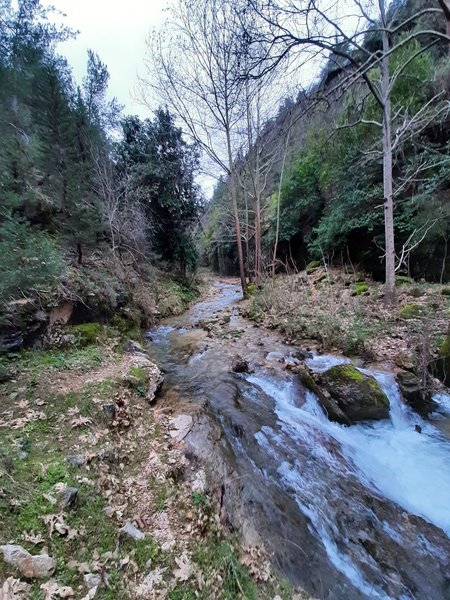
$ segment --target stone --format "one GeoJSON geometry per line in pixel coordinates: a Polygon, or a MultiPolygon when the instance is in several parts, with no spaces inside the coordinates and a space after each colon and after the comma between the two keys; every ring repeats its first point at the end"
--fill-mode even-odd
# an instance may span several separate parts
{"type": "Polygon", "coordinates": [[[232,371],[236,373],[248,373],[249,371],[249,365],[247,361],[238,355],[234,357],[232,365],[232,371]]]}
{"type": "Polygon", "coordinates": [[[402,318],[407,320],[412,319],[417,319],[423,316],[425,312],[424,307],[420,304],[407,304],[402,307],[400,311],[400,315],[402,318]]]}
{"type": "Polygon", "coordinates": [[[192,416],[183,414],[169,420],[169,424],[170,428],[170,434],[171,438],[179,442],[181,442],[188,434],[191,430],[193,425],[193,420],[192,416]]]}
{"type": "Polygon", "coordinates": [[[55,308],[50,312],[49,319],[49,327],[52,328],[55,324],[62,325],[66,325],[70,320],[72,316],[74,307],[72,302],[64,302],[59,306],[55,308]]]}
{"type": "Polygon", "coordinates": [[[199,493],[203,493],[205,492],[207,488],[206,477],[205,473],[203,469],[200,469],[195,475],[195,476],[192,482],[191,488],[193,492],[199,493]]]}
{"type": "Polygon", "coordinates": [[[145,534],[137,528],[129,521],[123,526],[123,527],[119,529],[119,532],[128,536],[135,540],[142,540],[145,538],[145,534]]]}
{"type": "Polygon", "coordinates": [[[71,455],[66,457],[65,461],[71,466],[76,468],[80,468],[84,466],[86,462],[85,456],[80,454],[76,455],[71,455]]]}
{"type": "Polygon", "coordinates": [[[435,360],[430,363],[429,368],[433,375],[448,387],[450,387],[450,325],[447,334],[442,343],[439,349],[438,356],[435,360]]]}
{"type": "Polygon", "coordinates": [[[407,371],[411,371],[414,369],[414,365],[413,360],[411,354],[408,353],[404,351],[400,351],[395,357],[394,359],[397,366],[407,371]]]}
{"type": "Polygon", "coordinates": [[[18,569],[22,576],[32,579],[47,579],[55,572],[56,566],[56,561],[46,554],[32,555],[22,547],[18,545],[7,544],[0,546],[0,550],[3,554],[4,561],[18,569]]]}
{"type": "Polygon", "coordinates": [[[78,501],[78,492],[79,492],[78,488],[72,487],[67,487],[63,492],[61,496],[61,504],[62,508],[74,508],[78,501]]]}
{"type": "MultiPolygon", "coordinates": [[[[363,373],[353,365],[345,364],[334,366],[316,377],[316,381],[320,390],[327,392],[327,401],[324,407],[327,411],[330,419],[340,422],[341,412],[352,423],[361,421],[388,418],[389,414],[389,400],[374,377],[363,373]],[[329,411],[331,403],[335,409],[329,411]]],[[[321,395],[318,400],[321,401],[321,395]]]]}
{"type": "Polygon", "coordinates": [[[145,354],[137,353],[134,355],[133,366],[123,380],[141,395],[146,397],[147,401],[151,404],[155,401],[161,390],[164,382],[164,377],[161,371],[155,364],[151,362],[145,354]]]}
{"type": "Polygon", "coordinates": [[[423,416],[426,416],[434,410],[436,406],[432,399],[432,395],[430,391],[426,389],[419,378],[414,373],[407,371],[400,371],[396,377],[398,385],[404,400],[410,406],[417,412],[423,416]]]}
{"type": "Polygon", "coordinates": [[[145,351],[142,345],[136,341],[132,340],[129,340],[126,345],[125,350],[128,353],[132,353],[132,354],[136,353],[141,354],[139,353],[145,354],[145,351]]]}
{"type": "Polygon", "coordinates": [[[83,577],[84,582],[87,588],[90,589],[99,587],[101,583],[101,579],[100,575],[92,573],[85,573],[83,577]]]}

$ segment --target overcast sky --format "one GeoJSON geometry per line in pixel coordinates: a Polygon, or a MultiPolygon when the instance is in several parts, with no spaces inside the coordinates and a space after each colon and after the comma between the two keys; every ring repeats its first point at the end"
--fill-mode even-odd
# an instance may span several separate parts
{"type": "Polygon", "coordinates": [[[137,73],[142,70],[145,47],[145,40],[150,30],[161,25],[165,17],[164,10],[168,4],[167,0],[44,0],[41,4],[52,5],[67,15],[63,20],[65,24],[80,32],[76,39],[60,45],[59,51],[66,56],[73,70],[76,81],[80,83],[85,73],[87,58],[87,50],[91,49],[98,53],[101,59],[108,67],[110,78],[109,88],[111,96],[115,96],[124,107],[125,114],[137,114],[142,117],[150,116],[148,110],[138,104],[131,96],[137,80],[137,73]]]}

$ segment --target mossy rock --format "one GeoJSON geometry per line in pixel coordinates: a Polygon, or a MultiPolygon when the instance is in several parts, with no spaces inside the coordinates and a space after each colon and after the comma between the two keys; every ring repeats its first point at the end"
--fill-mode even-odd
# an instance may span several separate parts
{"type": "Polygon", "coordinates": [[[368,292],[369,288],[366,282],[358,282],[354,287],[351,292],[352,297],[353,296],[357,296],[362,295],[368,292]]]}
{"type": "Polygon", "coordinates": [[[76,337],[78,345],[82,346],[86,346],[95,343],[103,332],[103,327],[100,323],[95,322],[91,323],[86,323],[70,327],[70,332],[76,337]]]}
{"type": "Polygon", "coordinates": [[[311,273],[317,269],[321,266],[321,262],[316,260],[312,260],[314,261],[311,261],[307,264],[306,269],[307,273],[311,273]]]}
{"type": "Polygon", "coordinates": [[[410,405],[415,411],[425,417],[433,411],[437,407],[433,401],[431,391],[424,386],[419,378],[413,373],[409,371],[400,371],[397,375],[397,381],[399,388],[406,403],[410,405]]]}
{"type": "Polygon", "coordinates": [[[408,285],[413,285],[414,283],[414,279],[408,276],[402,275],[397,275],[395,278],[395,282],[397,286],[408,285]]]}
{"type": "Polygon", "coordinates": [[[389,400],[374,377],[363,373],[352,365],[345,364],[335,366],[322,373],[319,383],[328,393],[336,403],[338,407],[352,423],[360,421],[381,419],[389,417],[389,400]]]}
{"type": "Polygon", "coordinates": [[[129,385],[137,392],[144,397],[146,395],[149,381],[148,371],[142,367],[136,366],[131,368],[126,378],[129,385]]]}
{"type": "Polygon", "coordinates": [[[425,315],[425,311],[423,305],[419,304],[406,304],[400,309],[400,314],[403,319],[411,319],[420,318],[425,315]]]}
{"type": "Polygon", "coordinates": [[[450,296],[450,288],[444,288],[441,290],[441,294],[445,296],[450,296]]]}
{"type": "Polygon", "coordinates": [[[438,358],[429,365],[429,369],[433,375],[443,382],[447,387],[450,387],[450,329],[449,331],[439,347],[438,358]]]}

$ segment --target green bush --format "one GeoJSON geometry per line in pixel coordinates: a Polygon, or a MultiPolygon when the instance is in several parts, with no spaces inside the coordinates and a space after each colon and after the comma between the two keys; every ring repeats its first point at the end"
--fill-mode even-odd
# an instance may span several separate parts
{"type": "Polygon", "coordinates": [[[0,225],[0,300],[8,301],[36,292],[49,292],[56,288],[57,281],[63,271],[63,261],[58,247],[54,240],[47,234],[32,227],[20,219],[14,218],[9,218],[0,225]]]}
{"type": "Polygon", "coordinates": [[[98,323],[95,322],[91,323],[86,323],[78,325],[72,326],[70,329],[72,334],[74,334],[77,339],[77,343],[82,346],[86,346],[92,344],[96,342],[103,331],[103,326],[98,323]]]}

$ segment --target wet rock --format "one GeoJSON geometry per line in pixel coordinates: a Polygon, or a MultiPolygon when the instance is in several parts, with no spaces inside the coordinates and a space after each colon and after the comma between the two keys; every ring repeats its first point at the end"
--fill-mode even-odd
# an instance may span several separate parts
{"type": "Polygon", "coordinates": [[[249,371],[249,365],[247,361],[240,356],[238,355],[234,357],[232,365],[232,371],[236,373],[248,373],[249,371]]]}
{"type": "Polygon", "coordinates": [[[397,382],[404,400],[409,405],[417,412],[425,417],[436,408],[436,404],[433,402],[431,392],[425,388],[420,379],[415,374],[408,371],[400,371],[397,375],[397,382]]]}
{"type": "Polygon", "coordinates": [[[422,433],[422,427],[420,425],[416,424],[414,428],[416,432],[421,433],[422,433]]]}
{"type": "Polygon", "coordinates": [[[431,362],[429,369],[435,377],[436,377],[441,381],[448,387],[450,387],[450,326],[447,333],[447,334],[439,349],[439,354],[438,358],[431,362]]]}
{"type": "Polygon", "coordinates": [[[61,496],[61,507],[66,509],[75,507],[78,501],[78,492],[79,492],[78,488],[72,487],[67,487],[63,492],[61,496]]]}
{"type": "Polygon", "coordinates": [[[145,538],[145,534],[136,527],[129,521],[123,526],[123,527],[119,529],[119,532],[128,536],[135,540],[142,540],[145,538]]]}
{"type": "Polygon", "coordinates": [[[320,404],[325,411],[329,419],[336,422],[347,425],[351,425],[351,420],[339,406],[335,399],[333,399],[328,391],[320,387],[316,381],[315,377],[319,377],[303,365],[290,366],[290,370],[298,374],[300,379],[304,386],[315,394],[320,404]]]}
{"type": "Polygon", "coordinates": [[[84,466],[86,462],[85,456],[80,454],[76,455],[71,455],[66,457],[65,461],[71,466],[75,468],[80,468],[84,466]]]}
{"type": "Polygon", "coordinates": [[[345,364],[332,367],[320,375],[316,379],[320,389],[327,391],[330,397],[336,404],[339,412],[335,414],[329,412],[329,418],[341,422],[337,417],[342,412],[352,423],[360,421],[388,418],[389,414],[389,401],[374,377],[364,374],[352,365],[345,364]]]}
{"type": "Polygon", "coordinates": [[[412,357],[409,353],[402,351],[395,356],[395,364],[402,369],[406,370],[407,371],[412,371],[414,368],[414,364],[412,358],[412,357]]]}
{"type": "Polygon", "coordinates": [[[0,546],[0,550],[3,554],[4,561],[18,569],[22,576],[29,578],[45,579],[50,577],[54,572],[56,568],[56,561],[46,554],[32,555],[21,546],[8,544],[0,546]]]}
{"type": "Polygon", "coordinates": [[[141,344],[133,340],[129,340],[126,345],[125,350],[128,353],[141,353],[145,354],[145,350],[141,344]]]}
{"type": "Polygon", "coordinates": [[[170,419],[169,423],[170,429],[170,435],[175,441],[181,442],[187,435],[191,431],[193,424],[193,420],[192,416],[188,415],[178,415],[177,417],[170,419]]]}

